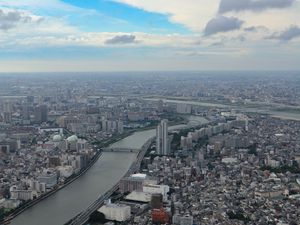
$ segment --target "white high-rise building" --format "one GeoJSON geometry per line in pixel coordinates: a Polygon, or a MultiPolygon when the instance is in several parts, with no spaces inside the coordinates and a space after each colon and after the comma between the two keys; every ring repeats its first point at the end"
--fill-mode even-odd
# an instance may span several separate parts
{"type": "Polygon", "coordinates": [[[168,135],[168,120],[162,120],[160,124],[157,126],[156,133],[156,151],[158,155],[169,155],[170,153],[170,147],[168,135]]]}

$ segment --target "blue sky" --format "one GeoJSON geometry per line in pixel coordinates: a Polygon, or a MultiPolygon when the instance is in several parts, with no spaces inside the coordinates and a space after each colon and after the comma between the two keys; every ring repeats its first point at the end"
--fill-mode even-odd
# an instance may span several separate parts
{"type": "Polygon", "coordinates": [[[300,56],[300,0],[196,0],[62,0],[0,0],[0,72],[61,71],[102,71],[165,70],[300,70],[299,60],[300,56]]]}

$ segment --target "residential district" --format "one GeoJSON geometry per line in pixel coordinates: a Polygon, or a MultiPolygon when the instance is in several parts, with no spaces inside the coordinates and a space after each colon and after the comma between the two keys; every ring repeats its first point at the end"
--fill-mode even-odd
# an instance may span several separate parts
{"type": "Polygon", "coordinates": [[[277,79],[272,79],[268,84],[264,83],[264,78],[242,79],[236,75],[225,81],[224,77],[188,75],[184,81],[179,75],[172,77],[160,75],[150,77],[131,75],[120,76],[113,74],[109,76],[88,76],[84,79],[77,75],[65,75],[66,80],[59,76],[32,77],[21,84],[17,75],[5,79],[0,85],[0,218],[2,222],[21,213],[28,208],[68,185],[86,172],[101,155],[103,148],[139,130],[156,129],[156,136],[147,150],[138,172],[122,178],[118,184],[118,190],[96,211],[91,215],[88,224],[176,224],[180,225],[207,224],[259,224],[298,225],[300,220],[300,144],[299,97],[299,85],[297,78],[291,76],[283,83],[277,79]],[[191,117],[205,119],[205,123],[197,123],[170,131],[167,127],[191,122],[191,117]],[[287,83],[292,89],[286,88],[287,83]],[[111,79],[115,76],[121,79],[111,79]]]}

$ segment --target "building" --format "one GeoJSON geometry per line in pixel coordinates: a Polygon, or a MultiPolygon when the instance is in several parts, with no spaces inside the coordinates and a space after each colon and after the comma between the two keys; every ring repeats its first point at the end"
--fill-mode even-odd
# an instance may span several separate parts
{"type": "Polygon", "coordinates": [[[31,190],[34,191],[38,192],[39,193],[45,193],[46,191],[46,185],[45,183],[41,183],[37,181],[33,180],[29,180],[29,185],[31,190]]]}
{"type": "Polygon", "coordinates": [[[159,100],[157,104],[157,108],[158,112],[163,112],[164,106],[164,102],[161,100],[159,100]]]}
{"type": "Polygon", "coordinates": [[[69,125],[74,124],[78,124],[82,122],[77,116],[73,116],[71,115],[69,116],[62,116],[57,119],[57,122],[59,126],[65,128],[69,127],[69,125]]]}
{"type": "Polygon", "coordinates": [[[115,221],[122,222],[129,220],[131,216],[131,210],[130,206],[119,204],[112,204],[109,200],[109,203],[101,207],[98,211],[104,214],[106,219],[115,221]]]}
{"type": "Polygon", "coordinates": [[[116,120],[111,120],[103,119],[101,123],[102,127],[102,131],[104,131],[110,133],[120,133],[120,134],[124,132],[124,126],[123,121],[119,120],[118,121],[116,120]]]}
{"type": "Polygon", "coordinates": [[[27,120],[31,119],[30,118],[30,108],[28,104],[24,104],[23,106],[22,104],[21,115],[22,119],[27,120]]]}
{"type": "Polygon", "coordinates": [[[177,107],[176,109],[177,113],[182,114],[191,114],[192,110],[192,106],[188,104],[184,104],[180,103],[176,105],[178,106],[177,107]]]}
{"type": "Polygon", "coordinates": [[[151,200],[150,204],[152,209],[161,209],[163,206],[163,195],[161,194],[152,194],[151,196],[151,200]]]}
{"type": "Polygon", "coordinates": [[[135,174],[128,177],[124,177],[126,178],[121,179],[119,186],[120,187],[120,191],[123,193],[135,191],[143,191],[143,186],[149,184],[155,184],[158,182],[155,180],[151,179],[144,174],[135,174]]]}
{"type": "Polygon", "coordinates": [[[8,124],[12,122],[12,113],[10,112],[4,112],[3,115],[3,121],[8,124]]]}
{"type": "Polygon", "coordinates": [[[169,186],[167,185],[157,185],[151,184],[147,184],[143,186],[143,192],[147,193],[156,194],[162,194],[162,195],[165,201],[167,199],[167,195],[170,190],[169,186]]]}
{"type": "Polygon", "coordinates": [[[176,214],[174,214],[172,219],[173,224],[180,225],[193,225],[193,216],[187,215],[183,216],[176,214]]]}
{"type": "Polygon", "coordinates": [[[13,186],[10,188],[10,192],[11,196],[10,198],[13,200],[25,200],[23,201],[33,200],[33,191],[31,190],[21,190],[16,187],[18,186],[13,186]]]}
{"type": "Polygon", "coordinates": [[[168,120],[162,120],[160,124],[157,126],[156,133],[156,153],[159,155],[170,155],[170,145],[168,135],[168,120]]]}
{"type": "Polygon", "coordinates": [[[42,175],[37,178],[40,183],[45,183],[46,188],[50,188],[54,187],[57,183],[57,174],[55,173],[47,173],[42,175]]]}
{"type": "Polygon", "coordinates": [[[162,209],[153,209],[152,212],[152,220],[153,224],[167,224],[169,221],[169,216],[165,209],[161,208],[162,209]]]}
{"type": "Polygon", "coordinates": [[[36,106],[34,111],[35,121],[35,122],[40,123],[49,121],[48,120],[48,110],[47,105],[38,105],[40,106],[36,106]]]}

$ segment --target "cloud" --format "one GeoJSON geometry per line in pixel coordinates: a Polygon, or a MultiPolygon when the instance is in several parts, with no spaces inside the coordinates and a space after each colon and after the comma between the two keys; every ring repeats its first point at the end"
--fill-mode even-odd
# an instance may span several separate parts
{"type": "Polygon", "coordinates": [[[204,31],[205,36],[207,36],[222,32],[226,32],[240,29],[243,23],[244,22],[234,17],[232,17],[218,16],[218,17],[211,19],[207,24],[204,31]]]}
{"type": "Polygon", "coordinates": [[[20,24],[24,23],[28,23],[33,21],[33,19],[31,16],[27,15],[23,12],[17,11],[5,11],[1,9],[0,10],[0,30],[8,30],[13,28],[20,24]]]}
{"type": "Polygon", "coordinates": [[[249,26],[251,27],[247,27],[243,29],[245,32],[256,33],[256,32],[265,33],[269,31],[269,29],[267,27],[263,26],[249,26]]]}
{"type": "Polygon", "coordinates": [[[134,35],[130,35],[124,34],[126,35],[118,35],[113,37],[113,38],[106,40],[105,44],[129,44],[136,43],[136,36],[134,35]]]}
{"type": "Polygon", "coordinates": [[[254,11],[260,11],[272,8],[280,8],[278,9],[290,7],[295,1],[296,0],[221,0],[219,8],[219,13],[224,13],[232,11],[243,11],[247,10],[254,11]]]}
{"type": "MultiPolygon", "coordinates": [[[[9,39],[14,39],[15,46],[22,48],[21,46],[27,46],[40,47],[45,46],[50,47],[61,46],[59,47],[66,46],[99,47],[107,47],[108,45],[111,47],[117,47],[120,45],[129,45],[134,44],[135,47],[140,47],[144,46],[151,47],[163,47],[182,48],[194,46],[199,42],[201,36],[189,35],[182,35],[176,34],[168,35],[150,34],[146,33],[136,32],[130,34],[126,33],[93,32],[89,33],[77,32],[72,34],[68,34],[56,35],[51,33],[47,34],[24,37],[21,38],[17,36],[12,37],[9,39]]],[[[0,41],[1,43],[1,36],[0,41]]]]}
{"type": "Polygon", "coordinates": [[[275,39],[283,41],[289,41],[298,37],[300,37],[300,27],[293,25],[295,26],[291,26],[285,30],[279,33],[276,33],[266,38],[269,39],[275,39]]]}
{"type": "Polygon", "coordinates": [[[129,5],[129,6],[144,10],[144,11],[157,13],[165,15],[169,20],[170,22],[183,25],[193,31],[197,32],[202,31],[206,24],[208,20],[214,16],[219,4],[219,1],[205,0],[109,0],[112,1],[129,5]]]}
{"type": "Polygon", "coordinates": [[[81,10],[81,9],[70,4],[64,3],[63,1],[57,0],[8,0],[0,0],[0,7],[16,8],[28,10],[38,11],[42,9],[42,10],[47,11],[51,10],[62,11],[68,12],[81,10]]]}
{"type": "Polygon", "coordinates": [[[248,27],[244,29],[244,31],[251,32],[257,32],[257,28],[254,26],[250,26],[252,27],[248,27]]]}

